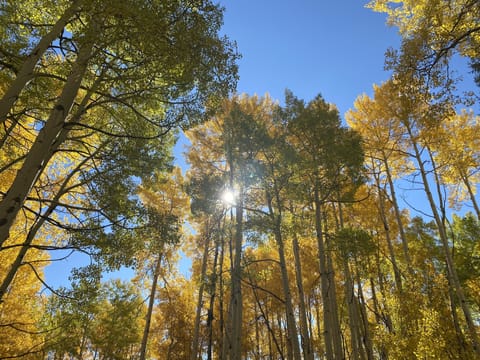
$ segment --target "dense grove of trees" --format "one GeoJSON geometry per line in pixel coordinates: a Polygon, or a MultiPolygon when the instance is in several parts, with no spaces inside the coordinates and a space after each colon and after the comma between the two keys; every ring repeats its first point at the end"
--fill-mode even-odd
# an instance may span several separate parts
{"type": "Polygon", "coordinates": [[[334,104],[330,104],[320,95],[306,102],[287,90],[282,104],[266,96],[234,95],[237,56],[234,44],[219,35],[223,10],[209,1],[137,0],[19,0],[0,3],[0,359],[286,359],[326,360],[480,359],[480,211],[476,192],[480,175],[480,118],[477,113],[478,88],[462,93],[455,58],[465,57],[477,82],[480,77],[480,3],[475,0],[372,0],[368,7],[388,14],[388,21],[399,28],[402,38],[401,48],[388,50],[385,61],[392,78],[374,86],[372,96],[360,95],[342,120],[334,104]],[[74,252],[82,252],[89,262],[72,270],[65,287],[52,288],[42,273],[46,265],[74,252]],[[191,142],[186,155],[190,168],[184,173],[172,163],[172,148],[180,128],[191,142]],[[124,267],[134,269],[134,276],[128,280],[102,280],[102,273],[124,267]],[[425,203],[421,212],[409,210],[402,193],[412,192],[425,203]],[[178,264],[181,255],[192,259],[191,274],[187,277],[178,264]]]}

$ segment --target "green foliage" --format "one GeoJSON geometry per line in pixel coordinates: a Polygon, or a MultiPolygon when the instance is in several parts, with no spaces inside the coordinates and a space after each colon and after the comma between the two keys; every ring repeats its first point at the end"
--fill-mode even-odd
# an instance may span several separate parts
{"type": "Polygon", "coordinates": [[[100,283],[98,268],[89,267],[79,271],[74,275],[71,289],[61,289],[62,297],[53,296],[49,297],[43,322],[44,329],[49,332],[49,339],[45,346],[44,352],[56,358],[70,357],[83,358],[97,354],[109,359],[125,359],[136,353],[141,336],[141,329],[144,307],[143,301],[137,289],[131,284],[115,280],[105,283],[100,283]]]}
{"type": "Polygon", "coordinates": [[[363,166],[364,153],[361,144],[361,138],[356,132],[348,128],[342,127],[338,111],[334,105],[328,103],[319,95],[307,104],[294,96],[291,92],[287,91],[285,101],[286,105],[282,115],[287,124],[290,139],[297,152],[297,159],[306,175],[318,182],[316,186],[320,186],[325,197],[333,196],[339,200],[346,200],[350,199],[359,185],[364,181],[363,166]]]}
{"type": "Polygon", "coordinates": [[[366,231],[361,229],[347,228],[343,228],[335,233],[335,246],[339,249],[342,256],[348,259],[349,258],[365,257],[374,254],[377,250],[377,245],[374,241],[371,235],[366,231]]]}
{"type": "Polygon", "coordinates": [[[471,212],[462,217],[454,214],[451,232],[451,236],[454,248],[454,256],[459,270],[459,274],[462,280],[471,279],[480,277],[480,244],[478,240],[480,237],[480,222],[471,212]]]}

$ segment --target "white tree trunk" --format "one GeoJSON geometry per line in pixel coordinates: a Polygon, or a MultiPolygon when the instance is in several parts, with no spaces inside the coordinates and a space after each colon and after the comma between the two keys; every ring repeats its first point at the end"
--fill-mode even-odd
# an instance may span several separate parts
{"type": "Polygon", "coordinates": [[[45,125],[40,131],[26,157],[25,161],[22,166],[5,196],[0,203],[0,245],[1,247],[9,236],[10,229],[19,211],[22,207],[30,191],[45,168],[48,162],[57,148],[64,140],[68,131],[64,127],[66,119],[77,95],[89,61],[92,55],[93,49],[93,39],[89,39],[80,50],[71,72],[67,79],[61,94],[45,125]]]}
{"type": "Polygon", "coordinates": [[[4,123],[6,121],[7,115],[20,95],[20,93],[28,82],[34,77],[34,69],[39,60],[51,44],[59,35],[76,12],[78,11],[83,0],[74,0],[57,21],[48,33],[43,36],[37,45],[23,63],[17,74],[15,79],[6,91],[3,97],[0,101],[0,123],[4,123]]]}

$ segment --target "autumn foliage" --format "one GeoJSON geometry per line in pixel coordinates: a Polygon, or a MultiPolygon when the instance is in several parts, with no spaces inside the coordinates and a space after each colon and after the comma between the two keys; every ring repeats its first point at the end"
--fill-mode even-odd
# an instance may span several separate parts
{"type": "Polygon", "coordinates": [[[480,214],[477,191],[480,175],[480,119],[475,109],[479,88],[460,93],[461,79],[454,74],[454,57],[466,57],[478,82],[480,49],[480,2],[472,0],[399,1],[372,0],[367,7],[387,14],[388,24],[398,27],[402,37],[401,48],[387,50],[385,63],[392,77],[359,95],[344,119],[325,93],[305,102],[288,89],[284,99],[234,94],[238,57],[234,44],[219,34],[223,9],[209,1],[20,0],[0,3],[0,359],[232,359],[358,360],[443,359],[480,359],[480,214]],[[74,253],[80,261],[65,272],[62,286],[52,286],[42,272],[48,264],[60,268],[74,253]],[[184,153],[189,169],[174,166],[172,148],[180,135],[189,144],[184,153]],[[130,276],[115,280],[112,270],[130,276]]]}

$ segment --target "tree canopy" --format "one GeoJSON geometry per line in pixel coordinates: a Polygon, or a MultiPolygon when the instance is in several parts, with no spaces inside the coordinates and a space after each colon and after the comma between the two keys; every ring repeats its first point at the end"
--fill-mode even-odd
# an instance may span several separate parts
{"type": "Polygon", "coordinates": [[[387,14],[389,24],[398,28],[402,38],[400,48],[388,50],[384,61],[392,76],[355,100],[344,119],[327,93],[303,100],[287,89],[284,99],[235,93],[238,54],[235,43],[222,35],[223,7],[206,0],[21,0],[0,2],[0,359],[189,359],[387,360],[416,359],[474,360],[480,357],[480,214],[477,191],[480,171],[479,115],[475,111],[478,95],[459,91],[454,58],[466,57],[473,71],[478,71],[480,2],[469,0],[400,1],[372,0],[367,7],[387,14]],[[47,265],[67,259],[81,253],[83,261],[67,271],[62,286],[54,287],[43,273],[47,265]],[[187,168],[176,167],[173,148],[180,136],[187,138],[187,168]],[[129,268],[132,275],[118,280],[110,272],[129,268]]]}

